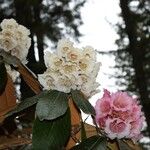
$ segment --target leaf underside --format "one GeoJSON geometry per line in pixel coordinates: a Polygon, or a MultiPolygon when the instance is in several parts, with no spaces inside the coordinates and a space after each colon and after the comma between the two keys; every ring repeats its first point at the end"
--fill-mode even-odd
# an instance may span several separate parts
{"type": "Polygon", "coordinates": [[[0,95],[0,122],[1,122],[6,118],[5,114],[11,110],[16,106],[16,99],[15,90],[12,79],[11,79],[9,75],[7,75],[7,83],[5,87],[5,89],[0,95]]]}

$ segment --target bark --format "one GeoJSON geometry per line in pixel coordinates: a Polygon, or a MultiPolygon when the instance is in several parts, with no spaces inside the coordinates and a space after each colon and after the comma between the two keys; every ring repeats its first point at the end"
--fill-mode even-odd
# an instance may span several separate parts
{"type": "Polygon", "coordinates": [[[44,61],[44,34],[45,34],[43,30],[42,24],[42,20],[40,15],[41,15],[42,0],[38,0],[34,3],[33,7],[34,17],[35,23],[34,21],[35,26],[35,30],[34,31],[35,35],[37,38],[37,45],[39,60],[37,63],[37,69],[36,67],[35,72],[37,72],[37,74],[42,74],[46,69],[46,67],[44,61]]]}

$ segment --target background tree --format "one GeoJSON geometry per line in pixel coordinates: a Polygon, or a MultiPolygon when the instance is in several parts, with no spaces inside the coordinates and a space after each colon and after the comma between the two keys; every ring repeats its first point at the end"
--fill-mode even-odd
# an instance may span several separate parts
{"type": "Polygon", "coordinates": [[[117,26],[117,31],[119,36],[120,36],[118,40],[116,42],[118,46],[118,51],[115,53],[116,57],[116,65],[117,71],[116,76],[118,79],[118,85],[125,88],[121,89],[126,90],[134,92],[140,96],[141,104],[143,105],[143,109],[145,113],[147,124],[148,125],[146,135],[150,136],[150,102],[150,16],[150,1],[148,0],[120,0],[121,16],[123,20],[123,23],[118,23],[117,26]]]}

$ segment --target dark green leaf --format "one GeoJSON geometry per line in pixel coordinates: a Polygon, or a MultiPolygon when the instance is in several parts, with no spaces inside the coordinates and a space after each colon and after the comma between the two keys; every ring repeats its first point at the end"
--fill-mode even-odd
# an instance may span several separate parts
{"type": "Polygon", "coordinates": [[[81,123],[81,141],[85,141],[83,140],[87,139],[85,128],[83,120],[81,123]]]}
{"type": "Polygon", "coordinates": [[[52,90],[54,91],[51,91],[42,97],[40,99],[37,104],[36,109],[36,113],[39,118],[41,121],[45,119],[46,120],[51,120],[61,116],[62,115],[67,111],[68,105],[68,99],[67,94],[62,92],[56,91],[52,90]]]}
{"type": "Polygon", "coordinates": [[[0,93],[2,93],[5,88],[7,81],[7,74],[6,70],[5,65],[1,57],[0,58],[0,93]]]}
{"type": "Polygon", "coordinates": [[[48,91],[44,91],[42,92],[38,95],[31,97],[21,101],[20,105],[19,103],[18,105],[15,109],[6,114],[6,117],[8,117],[16,113],[18,113],[24,110],[24,109],[28,109],[27,108],[32,106],[38,102],[38,100],[48,93],[48,91]]]}
{"type": "Polygon", "coordinates": [[[33,139],[32,141],[34,150],[60,150],[64,147],[68,140],[70,136],[71,127],[70,110],[68,109],[64,115],[56,119],[52,120],[48,120],[40,121],[37,117],[34,123],[33,132],[33,139]]]}
{"type": "Polygon", "coordinates": [[[95,111],[93,107],[89,102],[80,91],[74,90],[75,91],[71,91],[72,98],[75,103],[79,109],[81,109],[84,113],[88,114],[95,115],[95,111]]]}
{"type": "Polygon", "coordinates": [[[132,150],[126,143],[121,140],[118,140],[118,143],[120,150],[132,150]]]}
{"type": "Polygon", "coordinates": [[[73,150],[106,150],[107,146],[107,142],[106,138],[105,138],[98,136],[93,136],[89,138],[88,138],[82,142],[78,145],[70,149],[73,150]]]}

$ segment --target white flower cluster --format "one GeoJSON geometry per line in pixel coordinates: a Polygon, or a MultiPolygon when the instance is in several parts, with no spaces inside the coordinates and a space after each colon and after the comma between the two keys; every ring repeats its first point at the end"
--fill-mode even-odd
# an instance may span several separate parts
{"type": "Polygon", "coordinates": [[[26,63],[26,57],[28,53],[28,50],[31,45],[31,38],[29,37],[30,33],[30,32],[27,28],[22,25],[20,25],[13,19],[5,19],[1,22],[0,26],[2,30],[1,29],[0,36],[0,48],[4,49],[6,51],[11,53],[11,55],[13,55],[17,57],[24,63],[26,63]]]}
{"type": "Polygon", "coordinates": [[[72,90],[71,89],[75,90],[79,90],[85,94],[85,96],[90,97],[99,91],[97,89],[99,85],[100,84],[96,82],[96,78],[99,71],[100,66],[100,62],[96,62],[96,53],[94,49],[92,47],[88,46],[81,49],[74,47],[73,43],[67,39],[63,39],[58,42],[57,50],[56,51],[52,53],[50,52],[46,52],[44,57],[47,68],[46,72],[44,72],[44,74],[39,75],[38,78],[43,87],[48,90],[53,89],[67,93],[68,93],[72,90]]]}

